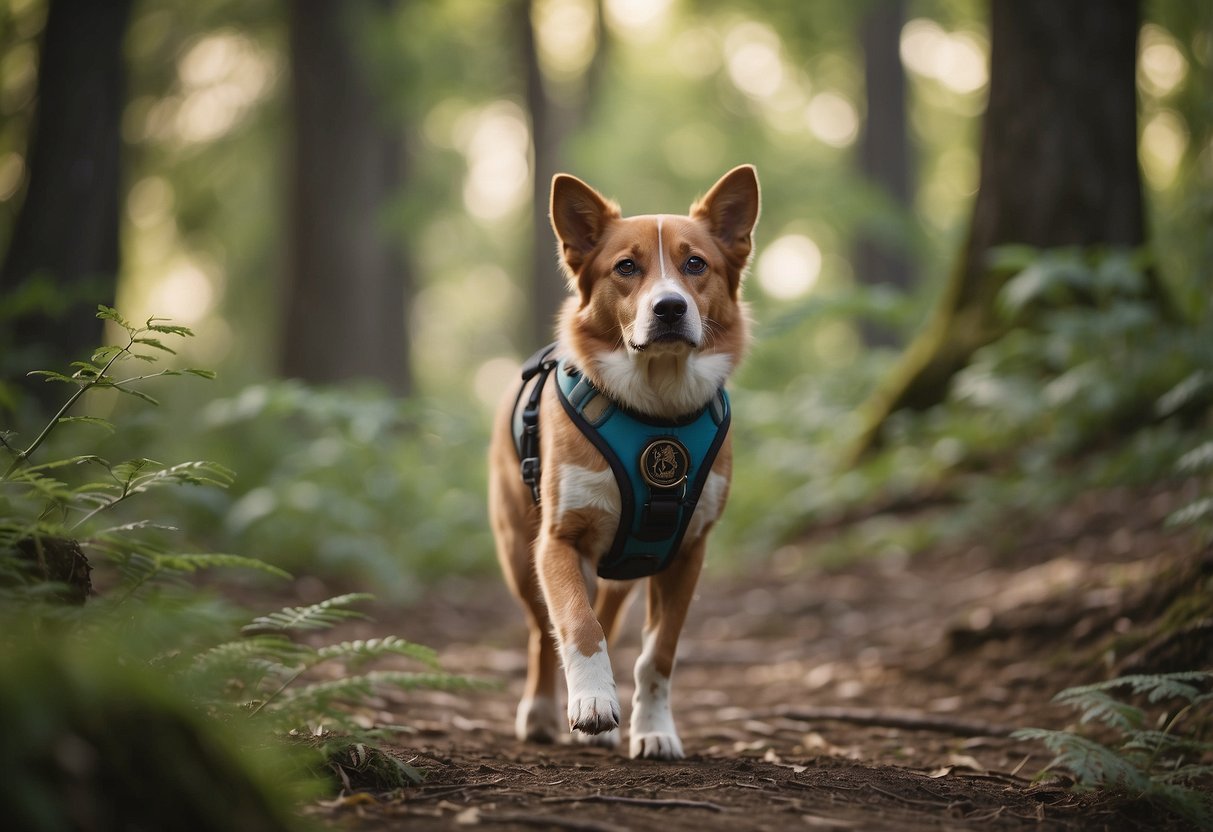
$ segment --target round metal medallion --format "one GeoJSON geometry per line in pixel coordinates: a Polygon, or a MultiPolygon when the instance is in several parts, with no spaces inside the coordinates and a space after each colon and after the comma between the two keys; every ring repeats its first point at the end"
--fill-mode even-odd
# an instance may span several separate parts
{"type": "Polygon", "coordinates": [[[683,445],[673,438],[660,438],[649,443],[642,452],[640,458],[640,468],[643,479],[651,486],[658,488],[671,488],[679,485],[686,479],[689,467],[689,454],[683,445]]]}

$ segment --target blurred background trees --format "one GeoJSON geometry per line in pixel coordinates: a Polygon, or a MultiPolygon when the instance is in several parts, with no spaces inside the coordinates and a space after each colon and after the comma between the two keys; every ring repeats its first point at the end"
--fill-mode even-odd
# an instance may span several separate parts
{"type": "MultiPolygon", "coordinates": [[[[743,555],[775,551],[787,532],[877,494],[908,494],[951,481],[970,460],[998,456],[1023,433],[1052,438],[1103,431],[1125,399],[1149,402],[1189,364],[1171,344],[1143,353],[1139,387],[1067,363],[1091,358],[1071,335],[1065,350],[1046,338],[987,345],[1009,323],[996,296],[1040,252],[1006,251],[1006,244],[1084,249],[1035,275],[1044,294],[1131,272],[1167,296],[1187,327],[1207,321],[1213,260],[1210,123],[1213,29],[1206,3],[1165,0],[1059,4],[930,0],[766,4],[744,0],[492,0],[239,3],[228,0],[168,0],[79,4],[98,17],[87,43],[57,65],[58,20],[85,21],[70,0],[9,0],[0,7],[0,293],[0,359],[9,414],[34,406],[11,383],[36,364],[29,347],[61,343],[79,356],[92,340],[92,297],[63,289],[83,274],[130,319],[163,314],[198,331],[181,361],[220,370],[220,382],[161,421],[185,420],[191,430],[164,431],[149,417],[143,437],[168,455],[187,438],[241,473],[231,495],[190,505],[197,527],[270,557],[307,557],[334,569],[353,562],[403,592],[412,571],[491,563],[482,513],[482,446],[488,413],[526,355],[545,340],[564,293],[546,217],[550,174],[568,169],[620,200],[625,211],[679,211],[730,165],[756,163],[765,198],[747,296],[753,308],[758,344],[736,382],[739,437],[751,447],[721,547],[743,555]],[[962,347],[934,364],[922,396],[888,393],[907,374],[899,349],[964,291],[974,289],[980,324],[935,323],[962,347]],[[840,461],[867,429],[859,407],[875,391],[893,453],[838,476],[840,461]],[[56,143],[70,141],[91,154],[85,191],[54,184],[56,143]],[[1059,426],[1057,376],[1087,408],[1059,426]],[[914,418],[888,405],[945,403],[914,418]],[[58,116],[57,95],[79,99],[58,116]],[[343,386],[318,390],[279,379],[343,386]],[[1035,385],[1013,373],[1031,364],[1035,385]]],[[[1098,288],[1071,293],[1100,314],[1121,303],[1098,288]]],[[[1123,339],[1130,319],[1101,314],[1104,336],[1123,339]]]]}
{"type": "Polygon", "coordinates": [[[25,79],[37,89],[23,112],[15,114],[29,133],[24,145],[6,157],[10,179],[22,179],[17,166],[26,169],[24,191],[7,234],[0,274],[0,293],[11,306],[4,318],[9,331],[0,344],[27,362],[67,363],[97,344],[102,329],[94,314],[97,303],[113,304],[119,268],[119,231],[121,206],[120,123],[126,99],[126,70],[122,56],[122,45],[131,9],[131,0],[97,3],[86,0],[61,0],[45,11],[36,79],[25,79]]]}

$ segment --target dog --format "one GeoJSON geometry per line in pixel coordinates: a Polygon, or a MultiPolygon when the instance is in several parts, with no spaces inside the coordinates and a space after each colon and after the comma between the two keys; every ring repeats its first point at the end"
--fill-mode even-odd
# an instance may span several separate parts
{"type": "Polygon", "coordinates": [[[726,381],[743,357],[749,340],[747,309],[739,296],[761,203],[755,167],[744,165],[727,172],[685,215],[622,216],[618,205],[573,175],[557,174],[551,186],[550,219],[571,293],[558,316],[556,342],[527,364],[523,385],[501,404],[490,445],[489,510],[498,556],[507,582],[524,609],[529,626],[528,673],[514,728],[519,740],[551,743],[558,738],[557,671],[562,664],[567,688],[567,720],[576,740],[615,748],[621,741],[621,711],[608,650],[630,591],[643,578],[649,582],[642,651],[636,665],[628,751],[633,758],[680,759],[684,754],[671,709],[671,680],[677,644],[704,559],[707,538],[727,501],[733,466],[726,381]]]}

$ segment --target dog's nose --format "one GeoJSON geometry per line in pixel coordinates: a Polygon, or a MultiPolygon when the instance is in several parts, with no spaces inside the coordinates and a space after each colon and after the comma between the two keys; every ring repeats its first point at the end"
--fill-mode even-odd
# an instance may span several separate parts
{"type": "Polygon", "coordinates": [[[673,324],[679,321],[685,314],[687,310],[687,301],[680,295],[671,293],[659,297],[654,304],[653,312],[660,321],[666,324],[673,324]]]}

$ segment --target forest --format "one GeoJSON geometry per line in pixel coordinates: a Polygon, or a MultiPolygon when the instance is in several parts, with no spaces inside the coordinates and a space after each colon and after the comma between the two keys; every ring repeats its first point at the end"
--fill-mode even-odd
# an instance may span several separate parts
{"type": "MultiPolygon", "coordinates": [[[[847,3],[722,0],[0,0],[0,792],[7,828],[26,830],[570,829],[1213,829],[1213,1],[1200,0],[863,0],[847,3]],[[762,206],[743,283],[753,343],[729,383],[733,479],[679,645],[673,707],[687,758],[655,761],[562,738],[543,746],[515,739],[515,709],[527,678],[527,625],[496,560],[487,506],[491,419],[570,294],[549,215],[553,175],[572,173],[633,214],[681,214],[736,165],[755,166],[762,206]]],[[[626,607],[612,654],[622,702],[632,701],[645,604],[626,607]]]]}

